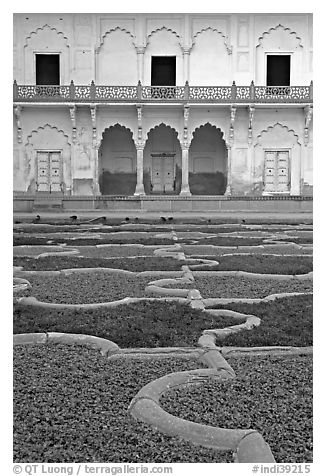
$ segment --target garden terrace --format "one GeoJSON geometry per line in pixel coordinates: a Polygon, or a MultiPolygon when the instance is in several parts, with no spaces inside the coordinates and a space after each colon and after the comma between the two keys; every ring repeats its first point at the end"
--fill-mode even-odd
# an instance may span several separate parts
{"type": "Polygon", "coordinates": [[[83,462],[128,462],[132,463],[143,462],[151,463],[156,462],[233,462],[232,451],[216,451],[195,446],[177,437],[167,437],[130,417],[127,412],[130,402],[135,394],[147,383],[170,372],[198,368],[199,362],[182,358],[165,358],[158,360],[127,359],[109,360],[101,356],[99,352],[85,347],[54,344],[40,345],[16,346],[14,352],[14,462],[37,462],[54,463],[83,462]]]}
{"type": "Polygon", "coordinates": [[[256,428],[269,443],[277,463],[293,463],[312,462],[312,356],[300,356],[238,357],[230,358],[229,362],[236,372],[238,378],[224,383],[208,380],[190,388],[179,389],[165,393],[161,400],[164,410],[181,418],[201,423],[227,428],[256,428]]]}

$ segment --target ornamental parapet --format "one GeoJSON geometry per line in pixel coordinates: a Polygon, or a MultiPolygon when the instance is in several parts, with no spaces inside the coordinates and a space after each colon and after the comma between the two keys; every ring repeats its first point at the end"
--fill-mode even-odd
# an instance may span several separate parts
{"type": "Polygon", "coordinates": [[[238,86],[234,83],[230,86],[189,86],[187,82],[185,86],[144,86],[140,84],[133,86],[115,86],[97,85],[93,82],[89,85],[76,85],[72,82],[68,85],[18,85],[15,80],[13,91],[14,102],[64,103],[68,102],[81,103],[135,102],[139,103],[154,102],[160,103],[169,102],[181,103],[185,102],[198,103],[212,103],[223,104],[242,103],[246,104],[255,103],[303,103],[308,104],[313,102],[313,83],[308,86],[255,86],[252,81],[251,86],[238,86]]]}

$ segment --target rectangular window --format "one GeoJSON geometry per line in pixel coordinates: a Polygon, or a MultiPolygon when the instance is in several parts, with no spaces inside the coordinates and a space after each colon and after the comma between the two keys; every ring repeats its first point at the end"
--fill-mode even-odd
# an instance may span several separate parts
{"type": "Polygon", "coordinates": [[[290,86],[290,71],[291,55],[267,55],[267,86],[290,86]]]}
{"type": "Polygon", "coordinates": [[[36,85],[60,85],[60,54],[36,54],[36,85]]]}
{"type": "Polygon", "coordinates": [[[162,56],[152,56],[151,73],[151,86],[176,86],[176,57],[162,56]]]}

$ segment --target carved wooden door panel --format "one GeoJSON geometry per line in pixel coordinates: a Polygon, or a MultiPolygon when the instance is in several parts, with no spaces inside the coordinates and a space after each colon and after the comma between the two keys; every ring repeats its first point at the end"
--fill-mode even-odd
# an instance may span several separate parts
{"type": "Polygon", "coordinates": [[[265,192],[280,192],[280,193],[289,191],[289,151],[265,151],[265,172],[264,176],[265,180],[265,192]]]}
{"type": "Polygon", "coordinates": [[[165,193],[172,192],[174,189],[174,160],[172,157],[168,157],[163,159],[164,177],[164,191],[165,193]]]}
{"type": "Polygon", "coordinates": [[[61,190],[61,153],[59,152],[49,152],[50,174],[50,191],[53,192],[60,192],[61,190]]]}
{"type": "Polygon", "coordinates": [[[40,192],[61,192],[62,172],[62,166],[61,151],[37,151],[37,190],[40,192]]]}
{"type": "Polygon", "coordinates": [[[275,151],[265,151],[265,192],[274,192],[275,190],[275,167],[277,159],[277,152],[275,151]]]}
{"type": "Polygon", "coordinates": [[[287,151],[282,151],[278,152],[278,158],[277,169],[278,173],[277,182],[277,191],[281,192],[285,192],[289,190],[289,152],[287,151]]]}
{"type": "Polygon", "coordinates": [[[49,167],[48,152],[37,152],[37,190],[43,192],[49,192],[50,190],[49,171],[49,167]]]}
{"type": "Polygon", "coordinates": [[[152,162],[152,178],[153,192],[162,192],[163,190],[162,177],[162,158],[160,157],[153,157],[152,162]]]}

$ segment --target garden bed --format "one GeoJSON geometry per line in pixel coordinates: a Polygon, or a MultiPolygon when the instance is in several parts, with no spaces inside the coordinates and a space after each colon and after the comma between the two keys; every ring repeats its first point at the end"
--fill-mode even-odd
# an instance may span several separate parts
{"type": "Polygon", "coordinates": [[[77,268],[113,268],[122,269],[135,272],[140,272],[149,270],[162,271],[181,271],[181,266],[186,262],[167,257],[157,257],[115,258],[97,258],[69,256],[50,256],[38,259],[30,258],[26,257],[14,258],[14,266],[22,266],[26,270],[57,270],[77,268]]]}
{"type": "MultiPolygon", "coordinates": [[[[198,267],[196,266],[195,270],[219,270],[217,271],[229,270],[242,271],[254,273],[275,274],[305,274],[311,272],[313,268],[313,264],[312,257],[303,257],[299,258],[294,256],[283,256],[282,258],[275,256],[253,255],[255,254],[242,256],[238,255],[230,256],[214,256],[209,259],[217,260],[219,264],[209,268],[206,266],[198,267]]],[[[205,258],[205,256],[201,256],[201,258],[205,258]]]]}
{"type": "Polygon", "coordinates": [[[203,330],[213,328],[221,328],[240,323],[239,321],[228,317],[215,317],[207,313],[176,302],[158,301],[144,301],[114,308],[82,309],[73,310],[69,308],[64,310],[35,308],[18,303],[14,305],[14,333],[53,332],[60,332],[93,335],[111,340],[123,347],[145,347],[196,346],[203,330]]]}
{"type": "Polygon", "coordinates": [[[198,368],[198,362],[177,358],[165,358],[160,360],[122,359],[111,361],[101,356],[99,352],[86,347],[49,344],[41,345],[17,346],[14,350],[14,462],[28,462],[63,463],[74,462],[115,463],[128,462],[132,463],[215,462],[233,462],[231,450],[220,452],[192,445],[176,437],[168,437],[135,420],[127,414],[128,406],[135,395],[145,384],[170,372],[198,368]]]}
{"type": "Polygon", "coordinates": [[[138,238],[130,236],[128,237],[114,237],[110,238],[106,236],[102,236],[101,238],[82,238],[82,237],[74,239],[62,237],[61,236],[50,238],[45,236],[39,237],[35,237],[35,236],[15,234],[13,240],[14,246],[29,245],[44,245],[51,244],[53,245],[66,243],[69,246],[84,246],[102,244],[132,244],[157,245],[170,245],[174,243],[173,239],[165,238],[138,238]]]}
{"type": "Polygon", "coordinates": [[[183,243],[182,247],[183,251],[192,258],[193,258],[205,255],[205,257],[210,256],[218,256],[226,254],[249,254],[282,254],[280,255],[295,254],[293,255],[303,254],[312,255],[312,249],[299,248],[292,245],[270,245],[258,248],[251,249],[248,247],[244,249],[238,247],[232,248],[228,246],[224,246],[220,248],[214,248],[213,246],[197,245],[184,245],[183,243]]]}
{"type": "MultiPolygon", "coordinates": [[[[32,286],[31,295],[41,301],[53,303],[80,304],[115,301],[127,297],[145,297],[145,288],[149,281],[153,280],[153,277],[142,277],[119,273],[114,272],[112,273],[98,271],[90,273],[85,272],[81,273],[74,273],[67,275],[52,276],[34,275],[29,276],[28,279],[32,286]]],[[[160,275],[157,279],[167,276],[160,275]]]]}
{"type": "Polygon", "coordinates": [[[222,383],[207,381],[199,385],[173,391],[165,394],[161,399],[162,406],[167,411],[179,417],[200,423],[227,428],[255,429],[259,431],[270,446],[277,463],[293,463],[312,462],[312,356],[253,357],[230,358],[229,362],[235,370],[237,377],[233,380],[222,383]]]}
{"type": "Polygon", "coordinates": [[[215,306],[216,309],[227,309],[246,314],[250,314],[261,318],[260,326],[254,328],[249,331],[244,331],[221,338],[217,337],[216,341],[216,345],[245,347],[264,346],[309,346],[313,345],[313,299],[312,295],[304,295],[300,296],[286,297],[273,301],[250,304],[242,303],[234,303],[215,306]]]}
{"type": "Polygon", "coordinates": [[[194,287],[198,289],[203,298],[263,298],[269,295],[277,293],[312,292],[313,288],[312,281],[290,280],[261,279],[253,278],[234,277],[224,276],[209,276],[208,274],[204,276],[199,276],[195,274],[195,280],[194,287]]]}

